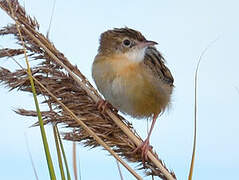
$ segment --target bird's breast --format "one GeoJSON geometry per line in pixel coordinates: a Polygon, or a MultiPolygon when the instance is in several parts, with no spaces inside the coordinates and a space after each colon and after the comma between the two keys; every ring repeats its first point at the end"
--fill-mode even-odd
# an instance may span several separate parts
{"type": "Polygon", "coordinates": [[[164,92],[163,85],[161,88],[160,82],[157,81],[150,72],[146,70],[144,66],[139,63],[129,61],[124,58],[115,57],[114,59],[107,59],[95,60],[92,69],[92,74],[96,84],[99,90],[105,98],[109,102],[121,111],[135,117],[148,117],[155,113],[160,113],[167,105],[169,101],[170,95],[164,92]]]}

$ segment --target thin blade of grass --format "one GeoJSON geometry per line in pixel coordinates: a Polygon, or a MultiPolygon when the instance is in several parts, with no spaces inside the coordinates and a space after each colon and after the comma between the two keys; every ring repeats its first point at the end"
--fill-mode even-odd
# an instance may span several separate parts
{"type": "Polygon", "coordinates": [[[57,134],[60,145],[61,150],[64,162],[67,174],[67,179],[70,180],[71,180],[70,172],[69,169],[66,156],[63,145],[59,132],[57,126],[56,128],[57,134]]]}
{"type": "Polygon", "coordinates": [[[194,80],[194,127],[193,144],[193,149],[191,161],[189,174],[188,179],[188,180],[192,180],[193,173],[195,160],[196,149],[197,135],[197,103],[197,98],[198,82],[198,76],[199,66],[201,62],[202,58],[211,45],[215,43],[219,38],[219,37],[210,42],[209,44],[203,51],[200,56],[198,60],[198,61],[195,73],[194,80]]]}
{"type": "MultiPolygon", "coordinates": [[[[40,127],[41,134],[43,142],[45,153],[47,161],[49,172],[51,179],[52,180],[56,180],[56,178],[52,161],[50,153],[48,144],[44,127],[42,118],[38,101],[35,87],[29,63],[28,58],[26,53],[26,49],[23,38],[22,37],[20,29],[19,30],[20,25],[16,19],[17,18],[14,18],[19,35],[20,36],[24,52],[24,54],[27,66],[27,71],[29,78],[32,90],[34,101],[37,113],[39,123],[40,127]]],[[[12,16],[15,17],[14,13],[14,12],[9,1],[10,0],[7,0],[7,2],[11,11],[12,16]]]]}
{"type": "Polygon", "coordinates": [[[25,137],[25,141],[26,143],[27,149],[31,163],[34,173],[36,180],[39,180],[36,169],[32,156],[29,145],[28,139],[26,133],[24,133],[25,137]]]}
{"type": "Polygon", "coordinates": [[[53,124],[53,131],[55,142],[56,147],[57,151],[58,163],[60,171],[61,177],[62,180],[65,180],[66,179],[65,176],[63,165],[62,159],[61,156],[61,152],[60,147],[59,140],[57,132],[57,125],[55,124],[53,124]]]}
{"type": "Polygon", "coordinates": [[[78,169],[79,175],[79,180],[82,180],[81,173],[81,169],[80,160],[80,156],[79,154],[79,159],[78,163],[79,167],[78,169]]]}
{"type": "Polygon", "coordinates": [[[57,0],[54,0],[52,10],[50,21],[49,25],[46,36],[49,40],[49,36],[52,23],[53,16],[55,11],[56,1],[57,0]]]}
{"type": "Polygon", "coordinates": [[[119,162],[116,160],[116,162],[118,170],[120,177],[121,180],[124,180],[120,166],[119,162]]]}
{"type": "Polygon", "coordinates": [[[77,162],[76,157],[77,159],[76,154],[76,144],[74,140],[73,143],[72,152],[73,150],[72,154],[73,162],[73,168],[74,176],[75,180],[78,180],[77,167],[77,162]]]}

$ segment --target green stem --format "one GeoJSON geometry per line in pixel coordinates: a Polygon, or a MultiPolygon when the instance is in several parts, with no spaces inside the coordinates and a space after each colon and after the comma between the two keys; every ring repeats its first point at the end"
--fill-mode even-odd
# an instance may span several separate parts
{"type": "Polygon", "coordinates": [[[61,155],[61,152],[59,142],[59,137],[57,131],[58,133],[57,129],[57,125],[55,123],[53,126],[54,137],[57,151],[58,161],[59,166],[61,175],[61,179],[64,180],[65,180],[65,176],[63,166],[61,155]]]}

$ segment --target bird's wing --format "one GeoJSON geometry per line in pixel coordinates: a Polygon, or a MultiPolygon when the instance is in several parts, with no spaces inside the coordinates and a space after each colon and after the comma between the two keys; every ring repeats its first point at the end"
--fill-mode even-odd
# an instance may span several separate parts
{"type": "Polygon", "coordinates": [[[166,67],[164,58],[163,57],[158,50],[154,47],[151,46],[147,48],[145,53],[144,64],[151,69],[154,74],[160,79],[166,83],[167,83],[171,86],[173,86],[174,79],[169,69],[166,67]]]}

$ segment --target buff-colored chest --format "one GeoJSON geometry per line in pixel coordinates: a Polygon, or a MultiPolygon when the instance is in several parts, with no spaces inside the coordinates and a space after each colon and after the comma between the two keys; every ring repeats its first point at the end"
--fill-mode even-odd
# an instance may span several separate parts
{"type": "Polygon", "coordinates": [[[145,67],[143,63],[130,61],[124,57],[116,56],[113,58],[104,58],[100,57],[95,59],[92,69],[92,74],[96,84],[100,92],[102,93],[106,100],[121,111],[135,117],[148,117],[155,113],[159,113],[164,110],[168,103],[170,98],[170,93],[168,93],[167,86],[153,75],[147,67],[145,67]]]}

